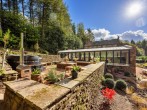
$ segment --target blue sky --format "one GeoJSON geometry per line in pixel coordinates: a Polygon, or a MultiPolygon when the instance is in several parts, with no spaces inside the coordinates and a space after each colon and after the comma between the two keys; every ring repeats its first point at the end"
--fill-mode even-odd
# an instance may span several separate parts
{"type": "MultiPolygon", "coordinates": [[[[92,29],[95,35],[95,37],[99,39],[101,36],[107,38],[113,38],[116,34],[121,36],[130,34],[133,35],[133,34],[138,36],[142,38],[133,37],[133,36],[129,39],[125,39],[128,40],[133,39],[137,41],[139,40],[146,39],[147,37],[147,0],[64,0],[64,1],[68,7],[68,9],[72,22],[75,22],[73,23],[77,24],[81,22],[84,24],[85,28],[85,29],[90,28],[92,29]],[[136,6],[133,12],[131,12],[129,10],[133,3],[140,4],[141,8],[140,6],[139,9],[136,6]],[[136,7],[137,9],[139,10],[136,10],[136,7]]],[[[127,38],[126,36],[124,37],[122,37],[122,39],[127,38]]]]}

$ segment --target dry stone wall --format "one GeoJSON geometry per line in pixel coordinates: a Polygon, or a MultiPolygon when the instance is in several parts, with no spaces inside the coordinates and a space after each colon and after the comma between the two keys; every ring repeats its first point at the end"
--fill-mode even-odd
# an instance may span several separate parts
{"type": "Polygon", "coordinates": [[[48,110],[98,110],[99,106],[97,103],[99,102],[99,93],[98,95],[100,88],[100,83],[104,70],[104,66],[101,66],[101,67],[97,69],[84,80],[79,83],[75,88],[72,88],[70,93],[64,98],[58,102],[52,107],[47,109],[48,110]]]}
{"type": "Polygon", "coordinates": [[[42,56],[42,60],[40,61],[45,62],[50,62],[50,63],[54,61],[62,61],[62,57],[61,59],[60,55],[40,55],[41,58],[42,56]]]}
{"type": "Polygon", "coordinates": [[[8,82],[5,83],[6,87],[6,90],[4,100],[4,110],[98,110],[99,95],[100,87],[99,87],[102,76],[104,72],[104,63],[103,62],[96,64],[92,64],[86,67],[87,69],[83,71],[78,74],[78,78],[72,80],[69,78],[62,80],[62,81],[55,84],[49,85],[42,84],[32,80],[20,80],[16,81],[8,82]]]}

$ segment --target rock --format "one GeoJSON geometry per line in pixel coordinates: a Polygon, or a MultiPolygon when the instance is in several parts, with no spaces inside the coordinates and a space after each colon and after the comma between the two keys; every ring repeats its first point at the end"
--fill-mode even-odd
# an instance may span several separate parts
{"type": "Polygon", "coordinates": [[[147,79],[143,79],[139,82],[139,86],[145,88],[147,88],[147,79]]]}

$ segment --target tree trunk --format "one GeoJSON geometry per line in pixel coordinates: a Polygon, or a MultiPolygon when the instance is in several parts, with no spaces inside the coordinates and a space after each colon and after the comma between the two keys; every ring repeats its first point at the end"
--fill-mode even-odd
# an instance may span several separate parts
{"type": "Polygon", "coordinates": [[[45,4],[43,4],[42,13],[42,21],[41,19],[42,23],[41,26],[42,24],[42,37],[44,37],[44,20],[45,8],[45,4]]]}
{"type": "Polygon", "coordinates": [[[24,0],[22,0],[22,11],[24,17],[24,0]]]}
{"type": "Polygon", "coordinates": [[[9,12],[11,9],[11,4],[10,0],[7,1],[8,8],[9,12]]]}
{"type": "Polygon", "coordinates": [[[1,10],[3,10],[3,0],[1,0],[0,7],[1,10]]]}

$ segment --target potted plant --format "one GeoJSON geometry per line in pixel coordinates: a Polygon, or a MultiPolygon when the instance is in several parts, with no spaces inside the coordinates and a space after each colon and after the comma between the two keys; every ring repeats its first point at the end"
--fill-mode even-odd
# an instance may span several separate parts
{"type": "Polygon", "coordinates": [[[79,71],[82,69],[78,66],[73,66],[73,68],[71,72],[72,74],[72,79],[73,79],[77,78],[78,74],[78,70],[79,71]]]}
{"type": "Polygon", "coordinates": [[[38,79],[40,75],[41,71],[38,69],[33,69],[33,71],[31,75],[31,79],[37,81],[38,81],[38,79]]]}
{"type": "Polygon", "coordinates": [[[47,78],[46,76],[45,79],[47,82],[48,83],[52,84],[61,80],[64,79],[64,75],[63,74],[57,75],[57,73],[55,71],[51,70],[48,72],[47,78]]]}

